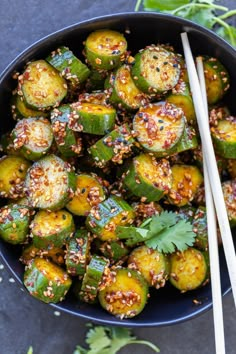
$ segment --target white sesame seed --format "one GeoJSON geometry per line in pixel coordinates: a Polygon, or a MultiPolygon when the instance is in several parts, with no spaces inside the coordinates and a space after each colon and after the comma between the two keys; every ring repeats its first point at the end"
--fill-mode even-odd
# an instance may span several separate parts
{"type": "Polygon", "coordinates": [[[4,265],[2,264],[0,264],[0,270],[3,270],[4,269],[4,265]]]}
{"type": "Polygon", "coordinates": [[[58,311],[54,311],[54,315],[58,317],[62,314],[58,311]]]}
{"type": "Polygon", "coordinates": [[[15,279],[13,278],[9,278],[9,282],[11,283],[15,283],[15,279]]]}

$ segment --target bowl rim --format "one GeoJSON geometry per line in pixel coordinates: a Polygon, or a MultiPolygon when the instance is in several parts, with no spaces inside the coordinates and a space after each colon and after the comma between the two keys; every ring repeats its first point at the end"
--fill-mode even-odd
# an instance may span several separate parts
{"type": "MultiPolygon", "coordinates": [[[[130,11],[132,12],[122,12],[94,17],[81,21],[77,22],[59,29],[48,34],[37,40],[28,46],[17,55],[6,67],[0,74],[0,86],[5,78],[12,73],[16,64],[20,61],[24,61],[24,57],[29,56],[31,51],[41,46],[51,38],[55,37],[55,41],[63,32],[63,35],[68,34],[83,26],[96,23],[107,20],[114,20],[127,17],[143,17],[169,20],[174,21],[183,26],[186,26],[186,32],[188,32],[188,26],[197,30],[200,32],[205,34],[216,42],[225,50],[235,56],[236,51],[230,44],[219,36],[214,32],[192,21],[173,15],[162,13],[140,11],[136,12],[130,11]]],[[[96,316],[88,315],[63,307],[59,304],[48,303],[49,305],[58,310],[77,317],[97,323],[108,325],[128,327],[161,327],[178,324],[195,318],[203,314],[212,308],[212,299],[210,299],[207,304],[197,308],[191,313],[174,320],[163,321],[139,322],[135,322],[135,317],[130,319],[123,319],[122,321],[114,316],[111,316],[111,319],[98,319],[96,316]]],[[[9,270],[12,276],[23,286],[22,280],[12,268],[3,253],[0,246],[0,257],[9,270]]],[[[221,294],[224,296],[232,291],[230,286],[221,294]]],[[[28,296],[32,299],[32,296],[26,292],[28,296]]]]}

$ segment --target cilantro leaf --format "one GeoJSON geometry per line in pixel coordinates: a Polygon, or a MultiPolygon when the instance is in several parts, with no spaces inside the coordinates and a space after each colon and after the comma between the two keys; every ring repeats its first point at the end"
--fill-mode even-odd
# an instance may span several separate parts
{"type": "Polygon", "coordinates": [[[111,345],[111,340],[107,334],[109,332],[109,328],[101,326],[95,326],[97,327],[90,328],[87,334],[86,343],[90,345],[90,349],[88,353],[91,354],[99,354],[106,348],[111,345]]]}
{"type": "Polygon", "coordinates": [[[125,244],[132,247],[133,246],[140,242],[142,242],[147,239],[147,236],[149,231],[148,230],[144,228],[128,227],[121,226],[117,226],[116,230],[116,234],[119,239],[126,239],[125,244]]]}
{"type": "Polygon", "coordinates": [[[173,212],[164,211],[157,215],[156,215],[147,220],[142,224],[146,227],[129,227],[117,226],[116,231],[116,235],[121,239],[125,239],[125,244],[128,246],[133,246],[138,243],[143,242],[149,247],[158,250],[159,252],[170,253],[174,252],[176,250],[183,251],[194,244],[196,233],[193,232],[192,225],[189,221],[180,219],[178,215],[173,212]]]}
{"type": "Polygon", "coordinates": [[[155,345],[149,341],[141,340],[136,339],[136,337],[132,336],[131,330],[127,328],[117,327],[94,326],[90,328],[86,335],[86,343],[90,345],[88,350],[80,346],[77,346],[73,354],[116,354],[120,349],[129,344],[142,344],[148,346],[155,352],[159,352],[159,348],[155,345]]]}
{"type": "Polygon", "coordinates": [[[166,253],[170,253],[175,252],[176,249],[183,251],[187,249],[188,247],[193,246],[195,239],[196,235],[192,229],[192,225],[188,222],[184,220],[179,220],[176,224],[171,226],[164,229],[148,240],[144,243],[150,248],[156,249],[160,252],[166,253]]]}
{"type": "Polygon", "coordinates": [[[160,0],[144,0],[144,5],[145,9],[149,9],[152,10],[154,9],[162,11],[164,10],[165,12],[173,10],[181,6],[183,6],[187,4],[189,4],[190,0],[164,0],[166,1],[160,0]]]}
{"type": "Polygon", "coordinates": [[[236,48],[236,27],[228,25],[227,27],[221,27],[217,28],[216,33],[224,39],[232,44],[232,46],[236,48]]]}
{"type": "Polygon", "coordinates": [[[148,238],[155,236],[161,231],[173,225],[175,225],[178,220],[177,216],[175,213],[166,211],[164,211],[157,215],[153,216],[151,221],[149,224],[149,231],[148,238]]]}

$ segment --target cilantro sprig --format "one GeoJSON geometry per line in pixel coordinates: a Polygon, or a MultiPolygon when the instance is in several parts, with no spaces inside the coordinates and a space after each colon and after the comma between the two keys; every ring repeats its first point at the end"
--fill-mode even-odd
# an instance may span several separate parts
{"type": "Polygon", "coordinates": [[[230,11],[227,7],[219,5],[213,0],[145,0],[138,0],[135,7],[135,11],[138,11],[142,3],[145,11],[154,11],[167,13],[187,19],[188,19],[210,29],[215,31],[219,35],[227,41],[234,47],[236,47],[236,27],[231,25],[225,21],[231,17],[236,15],[236,9],[230,11]],[[218,12],[222,12],[222,14],[218,14],[218,12]]]}
{"type": "Polygon", "coordinates": [[[89,330],[86,335],[86,342],[89,346],[89,349],[85,349],[85,348],[78,345],[75,350],[73,354],[116,354],[120,349],[129,344],[142,344],[147,346],[151,348],[156,353],[160,352],[159,348],[154,344],[148,341],[144,340],[139,340],[134,336],[132,334],[131,330],[127,328],[119,327],[94,326],[93,326],[89,330]]]}
{"type": "MultiPolygon", "coordinates": [[[[132,333],[130,329],[121,327],[110,327],[98,325],[97,326],[89,324],[86,326],[90,327],[86,334],[85,342],[90,347],[87,349],[79,345],[77,345],[73,353],[74,354],[116,354],[121,349],[127,345],[132,344],[137,344],[146,345],[156,353],[160,353],[160,349],[153,343],[149,341],[145,340],[140,340],[135,337],[132,333]]],[[[34,347],[30,346],[26,354],[33,354],[33,348],[34,347]]]]}
{"type": "Polygon", "coordinates": [[[183,219],[180,219],[178,215],[173,212],[163,211],[163,212],[148,219],[139,227],[129,227],[117,226],[116,231],[117,236],[121,239],[124,239],[127,246],[133,246],[138,243],[142,242],[150,248],[152,248],[164,253],[172,253],[177,250],[183,251],[194,244],[196,235],[193,231],[191,223],[183,219]]]}

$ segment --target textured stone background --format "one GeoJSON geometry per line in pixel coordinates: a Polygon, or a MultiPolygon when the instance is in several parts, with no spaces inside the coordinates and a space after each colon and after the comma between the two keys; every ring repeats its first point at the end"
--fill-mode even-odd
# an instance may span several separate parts
{"type": "MultiPolygon", "coordinates": [[[[29,345],[33,345],[35,354],[71,354],[77,343],[83,345],[86,328],[84,320],[62,313],[56,317],[53,308],[35,300],[22,291],[17,283],[13,283],[9,272],[5,268],[0,270],[1,281],[0,286],[0,354],[26,354],[29,345]]],[[[129,11],[134,10],[135,0],[118,0],[114,1],[108,0],[62,0],[39,0],[18,1],[12,0],[0,0],[0,70],[1,72],[12,59],[33,42],[54,31],[79,21],[106,14],[129,11]]],[[[139,337],[148,339],[159,345],[162,354],[214,354],[214,339],[212,315],[212,311],[209,312],[191,321],[171,327],[143,329],[137,329],[133,332],[139,337]]],[[[236,335],[235,310],[231,293],[223,299],[224,308],[225,328],[227,354],[234,354],[236,350],[236,335]]],[[[132,346],[122,350],[120,354],[128,354],[132,352],[139,354],[151,354],[152,351],[142,346],[132,346]]],[[[231,8],[235,7],[235,0],[221,1],[231,8]]]]}

